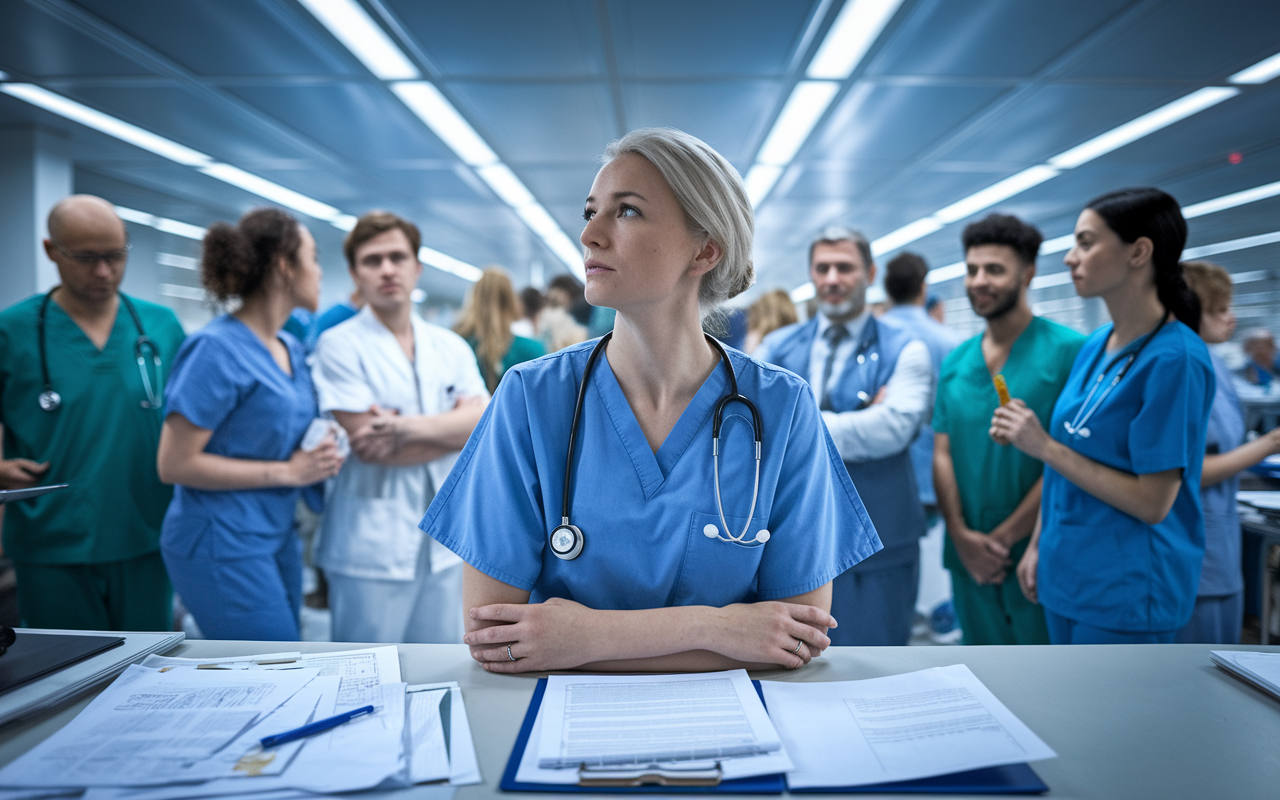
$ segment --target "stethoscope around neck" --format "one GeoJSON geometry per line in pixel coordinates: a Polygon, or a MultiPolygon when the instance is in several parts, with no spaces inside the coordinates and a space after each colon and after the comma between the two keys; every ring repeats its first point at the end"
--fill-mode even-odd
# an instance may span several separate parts
{"type": "MultiPolygon", "coordinates": [[[[1086,426],[1089,420],[1132,367],[1147,344],[1157,335],[1168,319],[1167,312],[1157,326],[1145,336],[1133,351],[1115,356],[1098,375],[1072,421],[1063,421],[1064,428],[1071,436],[1088,439],[1091,435],[1091,430],[1086,426]],[[1126,362],[1116,373],[1109,385],[1090,407],[1090,404],[1106,376],[1122,359],[1126,362]]],[[[1101,361],[1105,348],[1105,341],[1091,363],[1089,369],[1085,374],[1083,388],[1088,385],[1089,376],[1101,361]]]]}
{"type": "MultiPolygon", "coordinates": [[[[140,401],[141,408],[158,410],[163,407],[162,372],[162,362],[158,349],[145,333],[140,317],[132,303],[124,294],[118,294],[119,298],[132,319],[139,334],[133,345],[134,355],[147,399],[140,401]],[[154,366],[156,382],[153,387],[146,365],[148,358],[154,366]]],[[[43,411],[52,412],[60,408],[62,401],[60,394],[53,389],[48,367],[46,340],[46,322],[47,310],[53,294],[59,287],[54,287],[44,297],[38,310],[37,323],[38,344],[43,384],[43,390],[38,397],[38,404],[43,411]]]]}
{"type": "MultiPolygon", "coordinates": [[[[703,533],[709,538],[739,544],[766,543],[770,537],[769,531],[761,530],[751,539],[746,538],[758,499],[763,435],[763,426],[760,414],[752,401],[739,393],[734,369],[720,343],[708,335],[707,340],[718,352],[728,374],[730,389],[715,405],[712,422],[712,443],[716,502],[723,530],[712,524],[704,526],[703,533]],[[755,449],[755,475],[751,508],[742,532],[734,536],[724,515],[719,476],[719,439],[724,409],[734,401],[745,405],[751,414],[755,449]]],[[[585,543],[583,532],[570,522],[571,493],[576,437],[589,378],[595,362],[612,336],[611,332],[604,335],[593,349],[588,359],[578,391],[571,426],[566,461],[561,524],[552,531],[549,538],[550,549],[558,559],[573,560],[582,553],[585,543]]]]}

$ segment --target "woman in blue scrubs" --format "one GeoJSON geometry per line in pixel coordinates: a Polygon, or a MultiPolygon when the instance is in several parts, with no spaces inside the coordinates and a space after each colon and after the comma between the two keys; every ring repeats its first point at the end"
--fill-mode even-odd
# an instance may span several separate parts
{"type": "Polygon", "coordinates": [[[712,343],[703,333],[702,322],[720,303],[751,286],[752,205],[734,168],[702,141],[672,129],[643,129],[611,144],[584,206],[586,299],[618,311],[613,336],[575,346],[511,369],[422,522],[422,529],[464,559],[465,640],[485,668],[498,673],[580,668],[601,670],[694,671],[758,665],[797,668],[826,648],[832,579],[881,547],[821,420],[816,401],[803,379],[712,343]],[[739,400],[724,406],[719,451],[720,514],[711,439],[715,409],[734,384],[758,408],[762,430],[756,503],[756,448],[750,409],[739,400]],[[580,387],[582,400],[565,509],[566,460],[580,387]]]}
{"type": "Polygon", "coordinates": [[[1191,616],[1206,542],[1199,489],[1208,417],[1216,386],[1208,351],[1198,335],[1200,304],[1185,282],[1179,261],[1187,229],[1176,199],[1155,188],[1115,191],[1091,201],[1077,220],[1074,246],[1065,258],[1080,297],[1102,297],[1114,322],[1101,327],[1084,343],[1054,409],[1048,433],[1024,404],[1016,400],[995,411],[991,435],[1046,463],[1040,521],[1016,572],[1028,598],[1043,604],[1052,644],[1171,642],[1191,616]]]}
{"type": "Polygon", "coordinates": [[[318,411],[302,344],[282,328],[295,306],[315,311],[321,278],[312,235],[286,212],[266,207],[246,213],[236,226],[216,223],[205,236],[201,268],[203,284],[219,301],[240,298],[240,309],[215,319],[184,342],[172,367],[158,455],[160,479],[177,485],[161,531],[161,552],[176,590],[206,638],[297,641],[302,579],[301,545],[292,523],[301,488],[335,475],[343,462],[331,437],[310,452],[298,448],[306,430],[318,411]]]}

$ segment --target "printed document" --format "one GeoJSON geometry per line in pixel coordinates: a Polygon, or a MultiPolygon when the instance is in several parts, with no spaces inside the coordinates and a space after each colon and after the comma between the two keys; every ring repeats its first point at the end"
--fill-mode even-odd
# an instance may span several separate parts
{"type": "Polygon", "coordinates": [[[69,724],[0,771],[0,787],[83,786],[136,786],[171,782],[183,765],[207,760],[260,719],[274,711],[318,675],[315,668],[278,672],[164,671],[132,665],[69,724]]]}
{"type": "Polygon", "coordinates": [[[744,669],[701,675],[600,676],[550,676],[525,757],[537,756],[530,764],[541,774],[531,775],[522,762],[522,770],[532,782],[575,783],[580,766],[603,767],[650,766],[678,762],[706,761],[713,767],[718,760],[728,773],[730,762],[752,761],[752,765],[735,764],[734,777],[781,772],[790,766],[778,735],[744,669]]]}
{"type": "Polygon", "coordinates": [[[1280,699],[1280,653],[1269,652],[1231,651],[1210,651],[1211,660],[1221,668],[1229,672],[1280,699]]]}
{"type": "Polygon", "coordinates": [[[954,665],[893,676],[857,681],[817,683],[762,681],[766,702],[784,745],[797,766],[787,775],[790,788],[840,787],[908,780],[1055,757],[1055,753],[1003,705],[965,665],[954,665]]]}

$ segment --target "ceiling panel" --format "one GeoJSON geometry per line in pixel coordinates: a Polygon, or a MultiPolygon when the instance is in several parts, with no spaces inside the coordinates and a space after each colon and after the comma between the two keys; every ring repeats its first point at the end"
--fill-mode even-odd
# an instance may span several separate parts
{"type": "Polygon", "coordinates": [[[339,83],[319,86],[232,87],[227,90],[282,124],[292,127],[341,157],[357,161],[392,159],[452,159],[452,152],[441,142],[391,94],[379,86],[353,83],[339,83]],[[301,126],[300,122],[313,120],[322,124],[301,126]]]}
{"type": "Polygon", "coordinates": [[[508,164],[574,162],[593,158],[615,135],[609,92],[604,83],[498,83],[455,81],[447,85],[461,109],[495,150],[508,164]]]}
{"type": "Polygon", "coordinates": [[[927,13],[914,15],[886,51],[882,53],[869,73],[873,75],[895,74],[902,75],[1026,77],[1035,74],[1129,4],[1112,0],[1075,0],[1069,3],[1028,2],[1024,0],[969,0],[965,2],[931,3],[927,13]]]}
{"type": "Polygon", "coordinates": [[[0,68],[32,78],[78,75],[83,76],[111,75],[124,76],[146,76],[154,73],[88,35],[74,30],[23,0],[0,0],[0,68]]]}
{"type": "Polygon", "coordinates": [[[321,39],[297,17],[282,12],[273,0],[217,0],[213,2],[174,2],[170,0],[79,0],[78,5],[194,73],[201,75],[361,74],[362,70],[345,51],[332,51],[323,46],[321,39]]]}
{"type": "Polygon", "coordinates": [[[601,77],[607,72],[593,3],[589,0],[544,0],[537,2],[522,0],[491,0],[481,3],[462,3],[451,0],[388,0],[387,4],[444,76],[501,76],[521,78],[544,76],[601,77]]]}
{"type": "Polygon", "coordinates": [[[738,80],[690,83],[661,83],[631,82],[624,89],[627,124],[632,128],[662,126],[679,128],[706,141],[745,174],[755,154],[753,149],[767,132],[766,127],[770,120],[759,113],[761,108],[770,108],[784,99],[784,87],[779,81],[757,80],[738,80]]]}
{"type": "Polygon", "coordinates": [[[643,3],[609,0],[608,9],[622,78],[652,77],[679,78],[725,75],[774,76],[785,71],[817,2],[762,0],[740,0],[730,3],[677,0],[655,0],[643,3]]]}

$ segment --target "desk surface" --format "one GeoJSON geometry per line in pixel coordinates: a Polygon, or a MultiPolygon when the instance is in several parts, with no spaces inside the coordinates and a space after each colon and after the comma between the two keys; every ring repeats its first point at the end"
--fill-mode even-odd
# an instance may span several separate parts
{"type": "MultiPolygon", "coordinates": [[[[1093,646],[834,648],[798,672],[756,672],[756,678],[801,681],[827,681],[869,678],[964,662],[988,688],[1060,755],[1034,765],[1055,798],[1276,798],[1280,788],[1280,702],[1234,679],[1210,663],[1209,649],[1241,649],[1280,652],[1280,647],[1221,648],[1202,645],[1115,645],[1093,646]]],[[[411,684],[457,679],[464,693],[484,783],[458,789],[459,800],[500,795],[497,785],[538,677],[489,675],[477,666],[462,645],[400,645],[402,677],[411,684]]],[[[49,716],[0,729],[0,765],[6,764],[66,723],[88,703],[88,697],[49,716]]],[[[338,644],[189,641],[170,655],[205,657],[299,650],[313,652],[368,646],[338,644]]]]}

